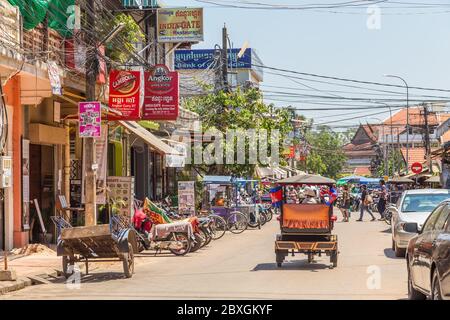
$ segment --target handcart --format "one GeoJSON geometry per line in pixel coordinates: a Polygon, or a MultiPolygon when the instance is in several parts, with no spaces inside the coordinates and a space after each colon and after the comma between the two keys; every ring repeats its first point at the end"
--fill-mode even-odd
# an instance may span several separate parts
{"type": "Polygon", "coordinates": [[[134,271],[134,253],[138,251],[135,231],[127,227],[124,223],[126,219],[119,216],[112,216],[109,224],[91,226],[73,227],[63,218],[55,215],[52,219],[58,229],[57,252],[57,256],[62,256],[62,264],[64,276],[68,277],[74,273],[74,265],[78,262],[84,262],[86,267],[86,275],[89,271],[88,265],[90,261],[101,262],[122,261],[124,273],[127,278],[131,278],[134,271]]]}

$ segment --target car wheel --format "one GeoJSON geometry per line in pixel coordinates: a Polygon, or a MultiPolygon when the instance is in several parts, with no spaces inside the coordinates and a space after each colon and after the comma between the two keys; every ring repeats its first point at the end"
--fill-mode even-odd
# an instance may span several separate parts
{"type": "Polygon", "coordinates": [[[398,247],[395,241],[394,242],[394,246],[395,256],[398,257],[405,257],[406,251],[406,249],[402,248],[398,248],[398,247]]]}
{"type": "Polygon", "coordinates": [[[417,290],[413,287],[412,278],[410,270],[409,263],[408,264],[408,299],[411,300],[425,300],[426,298],[426,296],[424,294],[417,290]]]}
{"type": "Polygon", "coordinates": [[[435,270],[433,274],[431,292],[431,299],[434,300],[442,300],[441,291],[440,287],[441,288],[439,279],[437,271],[435,270]]]}

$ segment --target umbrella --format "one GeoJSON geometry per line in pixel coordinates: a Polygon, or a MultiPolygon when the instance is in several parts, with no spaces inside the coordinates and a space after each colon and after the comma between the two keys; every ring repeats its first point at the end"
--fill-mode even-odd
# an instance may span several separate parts
{"type": "Polygon", "coordinates": [[[376,184],[376,185],[380,184],[380,182],[381,178],[361,178],[360,180],[360,184],[369,184],[371,185],[376,184]]]}
{"type": "Polygon", "coordinates": [[[431,177],[424,182],[426,183],[441,183],[440,178],[440,176],[433,176],[431,177]]]}
{"type": "Polygon", "coordinates": [[[337,181],[337,185],[343,185],[349,183],[359,183],[361,179],[364,179],[364,177],[360,176],[353,175],[351,176],[343,177],[337,181]]]}
{"type": "Polygon", "coordinates": [[[405,183],[413,183],[415,182],[411,179],[404,177],[395,177],[391,179],[387,182],[392,183],[400,183],[398,184],[405,183]]]}
{"type": "Polygon", "coordinates": [[[301,174],[295,176],[283,179],[282,179],[276,182],[279,184],[316,184],[320,185],[327,184],[332,184],[336,183],[336,181],[332,179],[324,177],[319,175],[307,174],[301,174]]]}

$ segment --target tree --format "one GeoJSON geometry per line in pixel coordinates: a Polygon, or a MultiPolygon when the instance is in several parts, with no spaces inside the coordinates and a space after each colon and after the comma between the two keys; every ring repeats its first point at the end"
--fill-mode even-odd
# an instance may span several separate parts
{"type": "Polygon", "coordinates": [[[323,126],[316,131],[311,131],[307,132],[306,137],[308,143],[310,147],[310,152],[307,159],[306,166],[308,171],[314,173],[323,175],[332,178],[336,178],[339,173],[342,169],[345,163],[346,159],[345,155],[342,150],[342,146],[344,145],[344,141],[340,135],[334,132],[329,127],[323,126]]]}
{"type": "MultiPolygon", "coordinates": [[[[406,167],[405,162],[401,153],[399,150],[391,150],[388,154],[388,175],[392,177],[393,176],[398,172],[399,172],[403,171],[406,167]]],[[[377,175],[381,177],[385,175],[385,163],[384,159],[381,158],[381,162],[380,160],[378,167],[377,165],[376,171],[377,175]]]]}
{"type": "MultiPolygon", "coordinates": [[[[273,143],[278,143],[278,150],[282,150],[283,146],[283,142],[287,137],[288,133],[292,131],[292,126],[290,121],[291,115],[286,109],[280,108],[276,108],[271,104],[268,105],[263,102],[261,93],[256,89],[242,90],[238,89],[232,92],[220,91],[202,96],[199,96],[186,99],[183,102],[184,107],[197,113],[200,117],[203,131],[210,131],[214,129],[225,135],[230,129],[241,130],[246,130],[253,129],[257,131],[264,129],[268,131],[268,152],[270,152],[270,148],[273,143]],[[278,142],[274,141],[270,138],[270,133],[274,130],[278,130],[280,134],[280,138],[278,142]]],[[[232,174],[242,176],[249,176],[253,175],[256,165],[248,163],[250,147],[257,147],[258,141],[254,140],[246,139],[245,144],[245,164],[227,164],[224,155],[223,165],[200,165],[202,171],[212,174],[232,174]]],[[[237,143],[235,140],[233,145],[222,146],[225,148],[232,148],[237,152],[237,143]]]]}

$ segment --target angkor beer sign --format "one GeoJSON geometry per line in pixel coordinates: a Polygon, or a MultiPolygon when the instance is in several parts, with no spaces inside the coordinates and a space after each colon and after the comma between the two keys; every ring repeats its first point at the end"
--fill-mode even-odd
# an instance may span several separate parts
{"type": "Polygon", "coordinates": [[[150,71],[144,73],[145,81],[145,95],[143,109],[143,115],[142,119],[149,120],[176,120],[178,116],[179,105],[179,77],[178,72],[171,71],[164,65],[156,65],[154,70],[150,71]]]}
{"type": "Polygon", "coordinates": [[[140,118],[140,71],[111,70],[110,74],[109,97],[109,104],[110,108],[119,111],[122,115],[107,116],[109,119],[124,120],[136,120],[140,118]]]}

